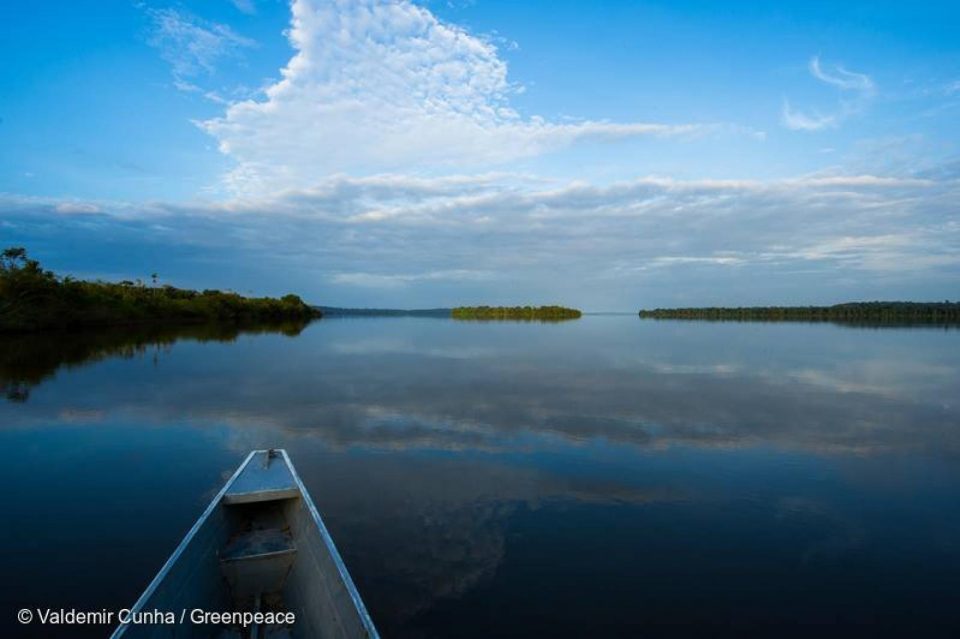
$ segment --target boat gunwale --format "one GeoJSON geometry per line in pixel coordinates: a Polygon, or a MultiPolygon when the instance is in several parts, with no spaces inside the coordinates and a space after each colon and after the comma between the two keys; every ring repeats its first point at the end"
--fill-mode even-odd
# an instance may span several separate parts
{"type": "MultiPolygon", "coordinates": [[[[237,478],[256,455],[265,450],[253,450],[247,456],[243,462],[227,481],[193,525],[141,595],[130,609],[131,614],[141,611],[143,607],[167,576],[174,565],[182,555],[201,527],[220,504],[223,496],[237,478]]],[[[109,639],[119,639],[132,624],[128,622],[118,626],[111,635],[109,639]]]]}
{"type": "Polygon", "coordinates": [[[279,449],[301,494],[303,500],[317,527],[345,587],[352,600],[361,622],[370,639],[379,639],[379,635],[339,552],[319,513],[310,495],[290,459],[285,449],[279,449]]]}
{"type": "MultiPolygon", "coordinates": [[[[271,451],[280,453],[295,483],[301,497],[333,561],[339,576],[351,599],[369,639],[379,639],[379,635],[340,554],[315,505],[285,449],[256,449],[251,451],[223,486],[193,525],[135,603],[130,609],[131,614],[140,611],[167,576],[200,529],[217,507],[225,503],[223,499],[229,489],[255,456],[261,453],[269,455],[271,451]]],[[[132,624],[128,622],[118,626],[110,636],[110,639],[119,639],[132,624]]],[[[280,551],[272,554],[282,554],[288,551],[280,551]]]]}

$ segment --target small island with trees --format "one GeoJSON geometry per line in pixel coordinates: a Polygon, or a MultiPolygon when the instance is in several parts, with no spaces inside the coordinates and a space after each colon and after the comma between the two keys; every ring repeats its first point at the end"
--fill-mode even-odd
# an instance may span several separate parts
{"type": "Polygon", "coordinates": [[[456,307],[451,310],[450,315],[453,319],[464,320],[503,320],[542,321],[546,322],[578,319],[582,316],[581,310],[552,305],[535,307],[531,306],[501,307],[482,306],[468,307],[456,307]]]}
{"type": "Polygon", "coordinates": [[[128,281],[116,283],[78,280],[68,276],[62,277],[41,267],[38,261],[30,258],[24,248],[14,247],[0,252],[0,332],[11,332],[103,326],[214,322],[249,323],[264,322],[305,321],[322,315],[319,311],[303,302],[297,295],[290,294],[280,298],[249,298],[235,293],[216,290],[195,291],[157,284],[156,275],[152,276],[152,285],[128,281]]]}
{"type": "Polygon", "coordinates": [[[775,322],[788,321],[811,322],[829,322],[849,324],[893,325],[900,324],[960,324],[960,302],[897,302],[873,301],[844,303],[830,306],[783,307],[779,306],[755,307],[720,307],[662,308],[639,311],[639,317],[644,318],[682,320],[734,321],[754,321],[775,322]]]}

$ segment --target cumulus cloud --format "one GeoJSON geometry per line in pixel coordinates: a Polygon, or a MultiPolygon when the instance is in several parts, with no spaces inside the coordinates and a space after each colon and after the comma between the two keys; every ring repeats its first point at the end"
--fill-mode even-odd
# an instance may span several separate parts
{"type": "Polygon", "coordinates": [[[813,77],[826,84],[837,88],[841,93],[838,106],[832,111],[824,114],[817,111],[803,111],[795,109],[788,100],[784,98],[781,114],[782,124],[789,129],[805,131],[816,131],[837,126],[845,119],[862,111],[877,92],[875,84],[868,75],[850,71],[839,65],[833,66],[830,70],[825,70],[818,56],[813,56],[808,64],[809,71],[813,77]]]}
{"type": "Polygon", "coordinates": [[[416,169],[499,164],[552,151],[584,139],[615,140],[640,136],[691,136],[713,130],[717,125],[590,121],[555,123],[539,117],[524,117],[511,107],[509,97],[518,89],[508,81],[507,66],[493,41],[437,19],[429,10],[406,0],[293,0],[289,40],[296,53],[282,71],[282,79],[266,89],[264,99],[233,103],[222,116],[201,123],[202,128],[218,140],[220,150],[238,162],[228,181],[237,192],[262,191],[279,186],[303,186],[324,175],[342,171],[355,174],[416,169]]]}

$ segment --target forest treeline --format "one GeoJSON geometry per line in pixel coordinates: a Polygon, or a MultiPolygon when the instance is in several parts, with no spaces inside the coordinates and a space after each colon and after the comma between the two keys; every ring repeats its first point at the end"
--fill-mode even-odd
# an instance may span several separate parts
{"type": "Polygon", "coordinates": [[[846,303],[828,306],[784,307],[774,306],[764,307],[661,308],[650,310],[641,310],[639,314],[642,318],[744,321],[824,321],[857,324],[909,324],[913,323],[946,324],[960,323],[960,302],[894,302],[874,301],[846,303]]]}
{"type": "Polygon", "coordinates": [[[505,307],[477,306],[475,307],[457,307],[452,309],[450,314],[453,319],[476,320],[517,320],[540,321],[559,321],[580,318],[582,314],[580,310],[558,306],[541,306],[537,307],[527,306],[505,307]]]}
{"type": "Polygon", "coordinates": [[[238,323],[308,319],[320,316],[320,312],[305,303],[296,295],[290,294],[280,298],[248,298],[235,293],[216,290],[195,291],[157,284],[155,275],[151,286],[141,282],[124,281],[117,283],[77,280],[70,277],[61,277],[41,266],[37,260],[31,259],[23,248],[6,248],[0,255],[0,331],[25,331],[94,326],[131,325],[164,322],[191,323],[213,321],[226,321],[238,323]]]}

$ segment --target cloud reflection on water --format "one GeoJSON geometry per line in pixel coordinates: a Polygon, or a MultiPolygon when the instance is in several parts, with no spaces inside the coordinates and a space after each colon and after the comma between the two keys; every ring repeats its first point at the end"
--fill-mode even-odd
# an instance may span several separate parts
{"type": "MultiPolygon", "coordinates": [[[[955,481],[960,425],[955,411],[960,365],[955,333],[898,330],[858,331],[828,326],[775,326],[646,323],[624,318],[588,318],[567,326],[469,325],[434,320],[398,319],[319,321],[292,340],[280,335],[234,335],[225,341],[167,340],[161,349],[121,350],[45,371],[26,402],[0,404],[5,433],[94,428],[110,432],[190,426],[237,454],[261,445],[288,447],[379,622],[391,636],[420,636],[420,626],[457,603],[505,595],[511,581],[531,587],[576,576],[603,592],[623,569],[646,575],[650,583],[727,583],[728,562],[737,562],[752,581],[743,591],[780,584],[787,573],[804,589],[824,571],[881,556],[895,564],[902,537],[885,543],[889,513],[920,522],[905,534],[948,569],[959,556],[949,541],[960,534],[960,521],[925,504],[939,502],[938,491],[955,481]],[[526,538],[542,541],[545,565],[528,568],[516,554],[526,538]],[[590,557],[597,567],[566,566],[571,548],[590,557]],[[936,526],[921,517],[936,511],[936,526]]],[[[581,601],[584,618],[610,604],[599,597],[581,601]]],[[[179,443],[172,442],[149,455],[179,454],[179,443]]]]}
{"type": "MultiPolygon", "coordinates": [[[[546,343],[519,348],[504,342],[485,343],[482,331],[449,329],[439,343],[426,344],[410,334],[377,337],[378,324],[320,323],[296,340],[246,340],[242,346],[186,343],[172,346],[161,362],[128,361],[123,375],[114,376],[115,365],[70,370],[55,388],[58,410],[81,415],[91,411],[161,422],[189,416],[190,421],[271,428],[318,437],[331,446],[385,449],[508,450],[528,448],[547,437],[573,444],[596,439],[653,449],[677,445],[712,447],[768,446],[819,452],[874,453],[923,449],[952,455],[960,451],[960,431],[953,390],[960,387],[959,370],[939,352],[917,348],[901,334],[902,350],[834,354],[830,341],[812,342],[806,360],[793,365],[778,353],[766,361],[733,361],[734,353],[704,353],[699,363],[685,361],[693,344],[676,336],[671,348],[633,353],[617,348],[590,353],[551,354],[546,343]]],[[[39,401],[9,415],[8,423],[49,417],[39,401]]],[[[889,349],[884,333],[876,333],[876,345],[889,349]]],[[[820,329],[821,339],[838,333],[820,329]]]]}

